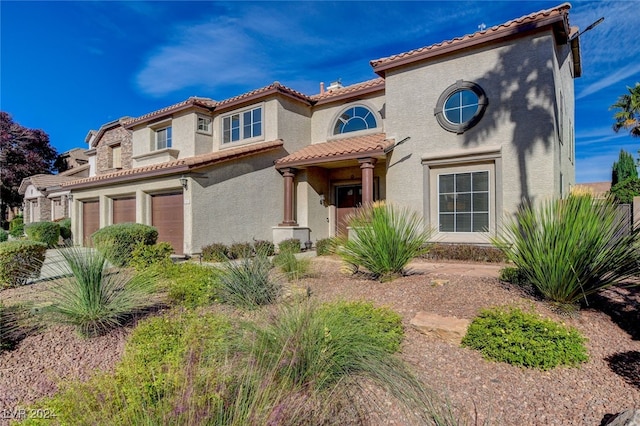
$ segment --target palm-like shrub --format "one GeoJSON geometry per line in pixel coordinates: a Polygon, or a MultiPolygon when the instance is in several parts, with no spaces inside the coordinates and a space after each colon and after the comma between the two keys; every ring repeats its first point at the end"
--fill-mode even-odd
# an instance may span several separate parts
{"type": "Polygon", "coordinates": [[[76,247],[72,247],[59,250],[69,271],[61,271],[61,275],[65,275],[58,286],[52,289],[53,294],[51,310],[57,320],[77,326],[80,333],[85,336],[95,336],[121,324],[131,315],[155,304],[156,300],[152,296],[155,289],[156,277],[151,273],[142,273],[136,274],[131,270],[109,269],[107,261],[101,253],[95,250],[76,247]]]}
{"type": "Polygon", "coordinates": [[[352,265],[365,268],[381,281],[387,280],[404,274],[406,265],[413,259],[428,251],[428,242],[433,234],[432,230],[425,227],[422,220],[418,214],[406,208],[401,208],[391,204],[375,203],[357,211],[350,219],[349,223],[356,233],[355,237],[346,241],[343,246],[338,248],[337,252],[343,260],[352,265]]]}
{"type": "Polygon", "coordinates": [[[566,199],[545,201],[537,207],[525,203],[512,220],[507,220],[502,235],[494,239],[494,244],[503,249],[509,260],[513,262],[520,272],[545,298],[563,305],[570,305],[603,288],[637,275],[640,271],[638,250],[639,230],[630,230],[620,215],[611,199],[597,200],[588,194],[571,194],[566,199]]]}

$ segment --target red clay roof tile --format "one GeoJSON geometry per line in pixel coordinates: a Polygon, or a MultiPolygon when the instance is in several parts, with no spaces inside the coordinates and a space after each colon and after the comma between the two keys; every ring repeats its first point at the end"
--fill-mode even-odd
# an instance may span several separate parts
{"type": "Polygon", "coordinates": [[[321,103],[324,101],[332,101],[346,97],[365,92],[367,93],[378,90],[384,90],[385,82],[383,78],[376,78],[374,79],[333,90],[328,90],[322,93],[311,96],[311,100],[321,103]]]}

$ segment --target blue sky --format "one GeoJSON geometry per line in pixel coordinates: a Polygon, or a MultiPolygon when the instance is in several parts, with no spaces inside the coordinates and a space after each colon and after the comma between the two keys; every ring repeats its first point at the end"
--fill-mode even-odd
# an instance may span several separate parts
{"type": "MultiPolygon", "coordinates": [[[[340,78],[345,85],[375,78],[368,61],[475,32],[482,23],[489,27],[543,9],[555,7],[560,1],[502,1],[322,2],[138,2],[131,1],[41,2],[0,0],[0,108],[26,127],[44,129],[59,153],[74,147],[87,147],[84,141],[87,132],[122,116],[139,116],[195,95],[221,100],[277,81],[306,94],[318,93],[320,80],[326,83],[340,78]]],[[[570,14],[570,24],[583,28],[604,15],[605,22],[581,36],[583,76],[575,81],[576,103],[576,176],[578,182],[610,180],[611,166],[622,147],[636,156],[640,141],[625,133],[613,134],[610,106],[629,87],[640,81],[640,44],[637,40],[640,17],[636,1],[574,1],[570,14]]]]}

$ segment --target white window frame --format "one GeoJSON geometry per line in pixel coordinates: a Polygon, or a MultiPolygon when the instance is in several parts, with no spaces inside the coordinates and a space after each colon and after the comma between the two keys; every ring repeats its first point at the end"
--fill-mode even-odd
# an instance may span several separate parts
{"type": "Polygon", "coordinates": [[[221,117],[221,145],[227,146],[231,144],[245,143],[252,142],[264,139],[265,129],[264,130],[265,118],[265,111],[264,104],[261,104],[234,111],[221,117]],[[254,121],[254,111],[260,110],[260,121],[254,121]],[[260,125],[260,134],[254,134],[254,127],[257,123],[260,125]],[[233,128],[237,128],[238,134],[238,139],[233,139],[233,128]],[[237,127],[231,127],[233,122],[234,117],[237,117],[238,123],[237,127]],[[229,122],[228,133],[228,141],[225,131],[225,123],[229,122]],[[251,121],[250,124],[245,123],[247,112],[250,116],[251,121]],[[245,130],[246,126],[251,132],[248,137],[246,137],[245,130]]]}
{"type": "Polygon", "coordinates": [[[154,130],[154,144],[155,150],[169,149],[172,148],[172,126],[165,126],[154,130]],[[159,137],[162,132],[166,134],[164,142],[165,146],[159,147],[159,137]]]}
{"type": "Polygon", "coordinates": [[[211,117],[202,116],[197,114],[196,119],[196,131],[199,133],[210,134],[212,133],[213,121],[211,117]],[[203,125],[201,128],[201,123],[203,123],[203,125]]]}

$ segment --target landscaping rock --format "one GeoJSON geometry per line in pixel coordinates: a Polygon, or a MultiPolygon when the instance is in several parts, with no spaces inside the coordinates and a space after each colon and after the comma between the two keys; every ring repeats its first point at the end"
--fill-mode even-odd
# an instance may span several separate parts
{"type": "Polygon", "coordinates": [[[411,325],[419,331],[427,335],[433,335],[447,342],[454,344],[459,345],[467,331],[470,321],[466,319],[461,319],[454,317],[447,317],[427,312],[418,312],[411,321],[411,325]]]}
{"type": "Polygon", "coordinates": [[[612,417],[604,426],[640,426],[640,409],[628,409],[612,417]]]}
{"type": "Polygon", "coordinates": [[[431,280],[431,286],[436,287],[440,287],[449,284],[450,281],[445,279],[435,279],[431,280]]]}

